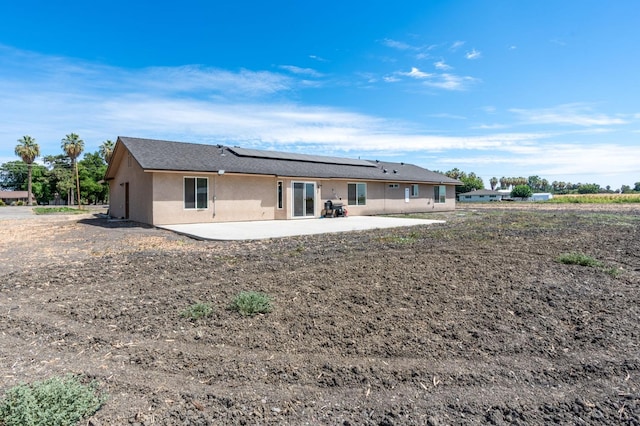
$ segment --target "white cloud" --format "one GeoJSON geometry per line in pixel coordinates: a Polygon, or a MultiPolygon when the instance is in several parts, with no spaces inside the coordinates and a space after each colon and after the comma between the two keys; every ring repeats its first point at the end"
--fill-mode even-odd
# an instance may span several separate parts
{"type": "Polygon", "coordinates": [[[475,60],[481,58],[482,55],[481,52],[476,50],[477,49],[472,49],[472,50],[468,52],[467,51],[465,55],[466,59],[471,60],[475,60]]]}
{"type": "Polygon", "coordinates": [[[454,51],[457,50],[465,44],[465,42],[463,41],[456,41],[451,45],[450,50],[454,51]]]}
{"type": "Polygon", "coordinates": [[[421,84],[430,87],[442,89],[446,90],[461,91],[468,89],[470,85],[479,82],[476,78],[465,76],[460,76],[448,73],[437,74],[424,72],[416,67],[412,67],[410,72],[398,72],[394,74],[396,75],[410,77],[421,81],[421,84]]]}
{"type": "Polygon", "coordinates": [[[413,78],[421,79],[428,78],[432,76],[432,74],[426,73],[421,71],[417,68],[416,67],[412,67],[410,72],[406,73],[399,73],[413,78]]]}
{"type": "Polygon", "coordinates": [[[511,109],[510,111],[519,116],[525,123],[534,124],[548,124],[567,125],[584,126],[588,127],[593,126],[605,126],[626,124],[627,120],[619,116],[614,116],[603,114],[593,112],[591,106],[587,104],[575,103],[561,105],[553,108],[533,109],[511,109]]]}
{"type": "Polygon", "coordinates": [[[426,85],[432,87],[448,90],[458,91],[462,91],[467,90],[469,86],[479,81],[478,79],[472,77],[466,76],[459,76],[447,73],[437,75],[433,80],[423,82],[426,85]]]}
{"type": "Polygon", "coordinates": [[[446,71],[452,69],[452,67],[447,64],[446,64],[444,60],[442,60],[435,62],[434,65],[436,69],[446,71]]]}
{"type": "Polygon", "coordinates": [[[388,47],[389,47],[400,50],[412,50],[416,48],[406,43],[390,39],[383,39],[382,44],[388,47]]]}
{"type": "Polygon", "coordinates": [[[301,75],[306,75],[312,77],[318,78],[323,77],[323,74],[313,69],[309,68],[305,68],[289,65],[283,65],[279,67],[279,68],[290,72],[294,74],[301,75]]]}
{"type": "Polygon", "coordinates": [[[316,55],[309,55],[308,57],[311,59],[315,60],[319,62],[329,62],[328,60],[322,57],[320,57],[316,55]]]}

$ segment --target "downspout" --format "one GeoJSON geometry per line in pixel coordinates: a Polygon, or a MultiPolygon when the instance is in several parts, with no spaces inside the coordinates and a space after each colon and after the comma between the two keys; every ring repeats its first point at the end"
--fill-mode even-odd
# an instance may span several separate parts
{"type": "Polygon", "coordinates": [[[215,219],[216,213],[216,182],[217,180],[215,176],[213,177],[213,181],[212,208],[213,212],[212,214],[212,218],[215,219]]]}
{"type": "MultiPolygon", "coordinates": [[[[214,179],[213,190],[213,196],[212,200],[213,206],[213,214],[212,218],[216,218],[216,211],[217,191],[217,179],[214,175],[213,181],[214,179]]],[[[220,178],[223,174],[224,176],[225,170],[218,170],[218,176],[220,176],[220,178]]]]}

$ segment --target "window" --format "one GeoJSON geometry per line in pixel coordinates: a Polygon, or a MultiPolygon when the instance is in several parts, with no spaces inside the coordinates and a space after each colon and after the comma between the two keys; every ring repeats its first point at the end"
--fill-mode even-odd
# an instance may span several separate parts
{"type": "Polygon", "coordinates": [[[277,185],[277,209],[282,209],[283,207],[283,182],[278,180],[277,185]]]}
{"type": "Polygon", "coordinates": [[[366,183],[348,183],[348,205],[366,205],[366,183]]]}
{"type": "Polygon", "coordinates": [[[446,186],[444,185],[436,185],[438,186],[434,186],[434,203],[445,203],[446,201],[446,186]]]}
{"type": "Polygon", "coordinates": [[[419,193],[419,185],[417,184],[412,184],[411,187],[411,197],[418,197],[419,193]]]}
{"type": "Polygon", "coordinates": [[[184,209],[208,209],[208,178],[184,177],[184,209]]]}

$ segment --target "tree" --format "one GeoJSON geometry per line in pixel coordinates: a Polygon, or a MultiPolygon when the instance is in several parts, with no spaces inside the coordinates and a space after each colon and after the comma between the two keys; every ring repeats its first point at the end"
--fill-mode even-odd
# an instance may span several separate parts
{"type": "Polygon", "coordinates": [[[535,175],[533,176],[529,176],[527,182],[533,191],[537,191],[541,190],[542,185],[541,184],[541,179],[539,176],[535,175]]]}
{"type": "Polygon", "coordinates": [[[634,182],[634,191],[639,192],[640,192],[640,182],[636,182],[635,184],[634,182]]]}
{"type": "Polygon", "coordinates": [[[19,144],[15,147],[15,154],[20,157],[28,165],[28,205],[32,206],[32,165],[34,161],[40,154],[40,148],[33,137],[26,135],[17,140],[19,144]]]}
{"type": "Polygon", "coordinates": [[[42,157],[49,170],[49,184],[50,190],[54,198],[58,201],[56,194],[61,198],[66,198],[70,203],[73,185],[73,174],[70,159],[66,156],[61,154],[59,155],[49,155],[42,157]]]}
{"type": "Polygon", "coordinates": [[[107,166],[104,161],[101,153],[97,152],[93,153],[86,153],[81,161],[78,162],[82,192],[82,197],[92,203],[104,202],[107,198],[108,186],[104,184],[103,178],[106,172],[107,166]]]}
{"type": "Polygon", "coordinates": [[[107,164],[109,163],[114,149],[114,143],[110,140],[106,140],[100,145],[99,150],[100,155],[104,160],[107,164]]]}
{"type": "Polygon", "coordinates": [[[459,168],[455,168],[448,171],[444,174],[451,178],[461,181],[463,185],[456,186],[455,190],[456,194],[468,192],[478,189],[484,189],[484,184],[481,178],[477,176],[474,172],[467,173],[458,169],[459,168]]]}
{"type": "Polygon", "coordinates": [[[28,176],[27,164],[19,159],[15,161],[11,161],[4,163],[0,166],[0,188],[10,190],[21,190],[27,182],[28,176]]]}
{"type": "Polygon", "coordinates": [[[76,133],[71,133],[67,135],[62,139],[61,144],[62,149],[71,160],[72,166],[75,170],[76,184],[76,189],[78,206],[81,210],[81,198],[80,191],[79,176],[77,164],[77,159],[82,152],[84,148],[84,142],[76,133]]]}
{"type": "Polygon", "coordinates": [[[496,177],[492,177],[489,182],[490,184],[492,192],[495,189],[498,183],[498,179],[496,177]]]}
{"type": "Polygon", "coordinates": [[[596,194],[600,192],[600,186],[597,184],[580,184],[577,190],[579,194],[596,194]]]}
{"type": "Polygon", "coordinates": [[[459,179],[463,177],[467,174],[461,171],[457,168],[453,168],[455,169],[450,170],[445,173],[445,175],[451,178],[461,180],[459,179]]]}
{"type": "Polygon", "coordinates": [[[477,176],[473,171],[467,175],[459,178],[459,180],[464,184],[461,186],[456,186],[456,193],[460,193],[471,192],[469,191],[484,189],[484,184],[481,178],[477,176]]]}
{"type": "Polygon", "coordinates": [[[516,198],[521,198],[523,199],[531,197],[533,193],[531,187],[526,184],[522,184],[514,187],[511,193],[511,197],[516,198]]]}

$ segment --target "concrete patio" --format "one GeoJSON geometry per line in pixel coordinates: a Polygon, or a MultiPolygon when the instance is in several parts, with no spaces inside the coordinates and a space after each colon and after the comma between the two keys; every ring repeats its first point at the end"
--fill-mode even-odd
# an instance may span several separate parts
{"type": "Polygon", "coordinates": [[[366,216],[354,216],[343,218],[321,218],[289,220],[256,221],[242,222],[208,223],[169,225],[157,226],[159,228],[169,230],[201,240],[252,240],[329,233],[333,233],[364,230],[422,225],[428,225],[445,222],[440,220],[434,220],[392,217],[366,216]]]}

